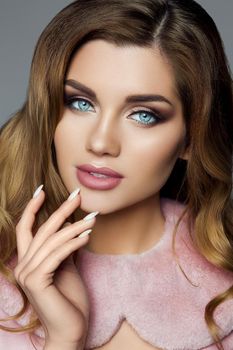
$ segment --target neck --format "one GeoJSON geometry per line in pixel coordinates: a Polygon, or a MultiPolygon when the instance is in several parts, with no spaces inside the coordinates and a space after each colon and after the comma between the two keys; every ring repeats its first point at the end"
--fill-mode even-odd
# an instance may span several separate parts
{"type": "Polygon", "coordinates": [[[159,194],[155,196],[150,197],[136,204],[109,214],[101,215],[97,216],[96,222],[85,249],[98,254],[137,254],[150,249],[162,237],[164,230],[164,224],[165,220],[161,211],[159,194]]]}

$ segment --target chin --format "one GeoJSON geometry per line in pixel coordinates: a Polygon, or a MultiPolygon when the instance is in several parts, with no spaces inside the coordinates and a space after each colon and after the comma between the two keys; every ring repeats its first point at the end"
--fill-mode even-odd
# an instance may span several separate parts
{"type": "Polygon", "coordinates": [[[123,208],[128,206],[124,206],[123,203],[119,203],[117,206],[117,202],[111,199],[111,201],[107,200],[106,198],[100,199],[101,198],[95,199],[95,198],[83,195],[81,198],[81,202],[79,208],[83,211],[87,213],[97,211],[101,214],[98,215],[104,215],[114,213],[118,211],[118,210],[125,209],[123,208]]]}
{"type": "Polygon", "coordinates": [[[103,203],[100,202],[102,201],[93,201],[93,199],[86,199],[83,197],[85,196],[81,197],[81,203],[79,207],[81,210],[87,213],[89,213],[97,211],[101,214],[107,214],[111,212],[112,211],[107,204],[107,202],[103,203]]]}

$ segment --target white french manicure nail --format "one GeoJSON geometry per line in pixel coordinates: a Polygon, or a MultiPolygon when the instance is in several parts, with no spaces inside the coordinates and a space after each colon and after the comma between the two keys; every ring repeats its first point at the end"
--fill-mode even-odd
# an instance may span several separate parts
{"type": "Polygon", "coordinates": [[[92,229],[90,229],[83,232],[83,233],[78,236],[78,238],[82,238],[88,235],[92,232],[92,229]]]}
{"type": "Polygon", "coordinates": [[[92,219],[94,217],[100,213],[97,211],[95,212],[93,212],[89,214],[83,218],[84,221],[88,221],[92,219]]]}
{"type": "Polygon", "coordinates": [[[44,185],[43,184],[39,186],[36,190],[33,195],[33,198],[36,198],[39,194],[44,185]]]}
{"type": "Polygon", "coordinates": [[[72,192],[68,198],[69,201],[73,200],[79,193],[80,192],[80,188],[78,188],[72,192]]]}

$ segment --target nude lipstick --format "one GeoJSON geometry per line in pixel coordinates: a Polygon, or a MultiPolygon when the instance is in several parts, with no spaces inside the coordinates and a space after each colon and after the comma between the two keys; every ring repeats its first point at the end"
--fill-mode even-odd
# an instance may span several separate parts
{"type": "Polygon", "coordinates": [[[77,172],[76,170],[77,177],[80,183],[86,187],[92,189],[103,190],[107,190],[112,189],[119,185],[123,177],[121,174],[111,169],[106,167],[102,167],[98,168],[92,165],[88,164],[83,164],[85,165],[77,166],[77,172]]]}

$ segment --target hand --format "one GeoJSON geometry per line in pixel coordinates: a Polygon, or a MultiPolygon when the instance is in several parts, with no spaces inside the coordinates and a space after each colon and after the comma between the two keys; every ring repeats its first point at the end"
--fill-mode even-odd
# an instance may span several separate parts
{"type": "Polygon", "coordinates": [[[16,236],[18,255],[18,263],[14,270],[14,274],[17,281],[24,291],[41,322],[46,334],[46,341],[50,344],[59,342],[73,345],[82,343],[87,334],[89,311],[89,303],[87,293],[84,285],[78,273],[73,260],[73,253],[88,242],[89,235],[82,238],[76,237],[83,232],[92,228],[95,222],[95,217],[88,221],[81,220],[72,224],[68,223],[63,229],[57,230],[62,226],[64,222],[80,204],[80,196],[78,195],[72,200],[66,200],[49,218],[38,230],[33,238],[32,229],[35,220],[35,216],[45,199],[45,194],[42,190],[37,197],[31,199],[27,205],[16,227],[16,236]]]}

